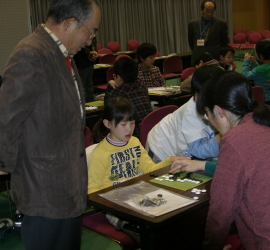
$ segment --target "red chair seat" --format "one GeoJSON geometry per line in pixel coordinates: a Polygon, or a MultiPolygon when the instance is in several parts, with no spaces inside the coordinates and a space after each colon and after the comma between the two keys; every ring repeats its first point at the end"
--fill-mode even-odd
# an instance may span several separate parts
{"type": "Polygon", "coordinates": [[[98,85],[94,85],[95,88],[102,89],[104,90],[107,89],[108,85],[109,84],[102,84],[98,85]]]}
{"type": "Polygon", "coordinates": [[[105,214],[101,213],[97,213],[89,216],[84,217],[83,220],[82,225],[105,236],[110,238],[115,241],[119,244],[122,245],[123,249],[128,250],[135,250],[139,248],[139,247],[138,243],[134,241],[131,237],[122,231],[117,229],[112,225],[110,223],[107,219],[105,214]]]}

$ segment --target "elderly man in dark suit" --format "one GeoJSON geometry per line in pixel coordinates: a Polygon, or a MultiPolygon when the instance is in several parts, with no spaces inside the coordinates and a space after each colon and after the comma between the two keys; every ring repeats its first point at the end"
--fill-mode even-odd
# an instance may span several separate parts
{"type": "Polygon", "coordinates": [[[228,45],[228,30],[227,26],[226,21],[213,17],[216,9],[216,3],[213,1],[209,1],[207,0],[202,2],[201,7],[201,12],[202,16],[198,19],[192,20],[189,22],[188,29],[188,39],[189,45],[192,51],[191,65],[194,66],[194,60],[200,55],[204,52],[209,52],[214,59],[219,60],[219,51],[220,47],[228,45]]]}
{"type": "Polygon", "coordinates": [[[10,55],[3,74],[3,81],[0,91],[0,171],[11,172],[11,192],[13,200],[20,211],[25,214],[22,224],[22,239],[26,249],[60,249],[69,250],[80,249],[81,215],[86,206],[87,196],[87,168],[83,135],[85,120],[84,95],[77,69],[71,57],[84,47],[90,45],[100,22],[100,10],[96,0],[52,0],[50,6],[46,23],[38,26],[32,34],[20,41],[10,55]]]}

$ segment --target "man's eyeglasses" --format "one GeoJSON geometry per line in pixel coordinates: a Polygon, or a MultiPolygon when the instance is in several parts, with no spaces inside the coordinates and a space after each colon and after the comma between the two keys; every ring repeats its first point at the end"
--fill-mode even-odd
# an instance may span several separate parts
{"type": "Polygon", "coordinates": [[[96,37],[96,32],[91,32],[79,19],[75,18],[77,21],[78,22],[87,30],[89,34],[89,38],[92,39],[95,37],[96,37]]]}
{"type": "Polygon", "coordinates": [[[211,9],[204,9],[204,12],[207,13],[213,14],[215,11],[214,9],[210,10],[211,9]]]}

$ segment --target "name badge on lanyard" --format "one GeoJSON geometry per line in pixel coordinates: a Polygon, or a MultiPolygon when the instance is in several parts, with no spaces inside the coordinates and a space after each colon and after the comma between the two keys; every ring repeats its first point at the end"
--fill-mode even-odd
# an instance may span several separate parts
{"type": "Polygon", "coordinates": [[[206,32],[209,27],[210,24],[212,20],[211,19],[202,31],[202,19],[201,17],[199,25],[200,27],[200,39],[197,39],[197,46],[205,46],[205,39],[202,38],[204,33],[206,32]]]}
{"type": "Polygon", "coordinates": [[[197,46],[205,46],[205,40],[203,39],[197,39],[197,46]]]}

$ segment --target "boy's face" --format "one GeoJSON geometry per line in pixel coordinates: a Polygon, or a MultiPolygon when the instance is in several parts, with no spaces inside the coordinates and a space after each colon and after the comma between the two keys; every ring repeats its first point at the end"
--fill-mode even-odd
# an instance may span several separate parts
{"type": "Polygon", "coordinates": [[[223,63],[228,66],[232,64],[234,60],[234,54],[230,51],[228,51],[226,55],[223,57],[221,54],[220,58],[223,63]]]}
{"type": "Polygon", "coordinates": [[[150,55],[152,56],[148,56],[146,59],[142,59],[141,57],[142,64],[141,62],[142,67],[146,68],[149,69],[147,68],[152,68],[154,65],[155,59],[155,55],[150,55]]]}
{"type": "Polygon", "coordinates": [[[135,127],[135,120],[131,121],[126,121],[122,120],[116,127],[114,121],[110,122],[108,122],[107,126],[105,125],[110,131],[110,137],[113,141],[118,142],[128,142],[131,137],[134,131],[135,127]]]}

